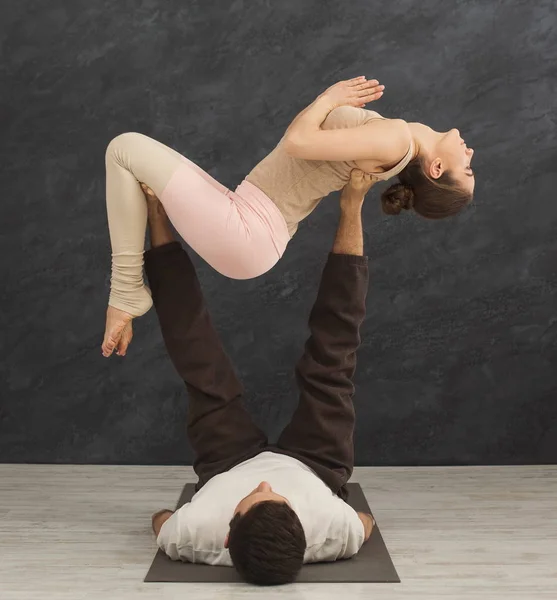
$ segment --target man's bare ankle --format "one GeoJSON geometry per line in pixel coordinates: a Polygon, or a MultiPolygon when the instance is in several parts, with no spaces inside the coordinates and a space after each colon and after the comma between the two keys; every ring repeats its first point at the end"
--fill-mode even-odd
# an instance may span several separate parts
{"type": "Polygon", "coordinates": [[[154,241],[150,239],[150,247],[153,249],[173,243],[175,239],[171,237],[170,238],[158,239],[154,241]]]}
{"type": "Polygon", "coordinates": [[[148,214],[149,218],[152,218],[156,220],[166,219],[168,218],[165,210],[162,204],[158,201],[156,202],[148,202],[148,214]]]}

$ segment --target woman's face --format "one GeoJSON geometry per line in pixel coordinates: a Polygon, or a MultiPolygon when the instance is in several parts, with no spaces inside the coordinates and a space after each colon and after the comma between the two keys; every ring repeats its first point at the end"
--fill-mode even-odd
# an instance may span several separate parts
{"type": "Polygon", "coordinates": [[[474,150],[468,147],[462,138],[458,129],[453,129],[444,133],[437,133],[437,140],[433,154],[433,159],[430,168],[430,176],[437,178],[445,172],[448,171],[455,180],[459,182],[462,188],[472,193],[475,185],[475,179],[471,164],[474,150]]]}

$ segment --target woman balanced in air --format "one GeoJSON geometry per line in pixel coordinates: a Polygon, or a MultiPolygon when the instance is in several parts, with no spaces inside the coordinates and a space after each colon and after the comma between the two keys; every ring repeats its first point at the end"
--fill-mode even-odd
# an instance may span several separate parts
{"type": "Polygon", "coordinates": [[[362,107],[382,96],[384,88],[378,81],[359,77],[332,85],[295,118],[274,150],[257,165],[234,191],[229,190],[192,162],[167,146],[139,133],[124,133],[111,141],[106,151],[106,198],[112,253],[112,275],[105,335],[102,347],[103,355],[125,354],[132,337],[132,319],[146,313],[152,305],[151,295],[143,280],[143,257],[147,215],[147,205],[141,183],[147,185],[159,199],[174,227],[191,248],[222,275],[236,279],[255,278],[270,270],[280,259],[302,220],[308,216],[325,196],[344,187],[354,168],[383,181],[398,175],[399,182],[389,187],[381,196],[384,213],[395,215],[410,208],[426,218],[438,219],[454,215],[472,201],[475,178],[471,166],[473,150],[467,147],[456,128],[440,134],[422,123],[408,123],[400,119],[387,119],[362,107]]]}

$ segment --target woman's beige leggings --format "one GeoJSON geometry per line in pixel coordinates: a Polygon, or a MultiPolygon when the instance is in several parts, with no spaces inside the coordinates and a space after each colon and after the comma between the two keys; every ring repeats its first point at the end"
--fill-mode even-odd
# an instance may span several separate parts
{"type": "Polygon", "coordinates": [[[248,279],[261,275],[273,267],[281,257],[290,238],[284,218],[274,203],[264,193],[251,183],[244,181],[233,192],[225,187],[194,163],[160,142],[138,133],[125,133],[113,139],[108,146],[106,154],[106,199],[110,237],[112,248],[112,272],[109,305],[127,312],[135,317],[143,315],[152,305],[151,295],[143,279],[143,258],[147,217],[147,203],[139,183],[144,183],[153,190],[162,203],[171,222],[188,245],[221,274],[234,279],[248,279]]]}

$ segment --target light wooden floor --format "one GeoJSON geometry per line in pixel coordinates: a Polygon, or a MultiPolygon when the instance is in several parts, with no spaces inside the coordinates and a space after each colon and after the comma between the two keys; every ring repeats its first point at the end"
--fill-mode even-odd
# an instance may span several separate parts
{"type": "Polygon", "coordinates": [[[492,599],[497,598],[531,600],[557,597],[557,467],[406,468],[357,468],[353,481],[360,481],[380,526],[403,583],[399,584],[303,584],[263,590],[242,585],[186,584],[144,584],[142,580],[154,555],[155,545],[150,529],[150,514],[162,507],[173,507],[183,483],[194,480],[191,468],[165,467],[0,465],[0,596],[1,600],[162,599],[223,600],[241,598],[289,598],[293,600],[407,599],[428,600],[492,599]]]}

